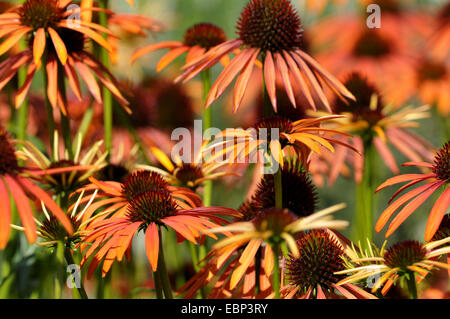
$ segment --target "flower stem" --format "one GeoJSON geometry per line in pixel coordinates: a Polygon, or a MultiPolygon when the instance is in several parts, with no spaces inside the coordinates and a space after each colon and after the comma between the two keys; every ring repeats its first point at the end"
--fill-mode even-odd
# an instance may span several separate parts
{"type": "MultiPolygon", "coordinates": [[[[74,156],[73,152],[72,141],[72,137],[70,125],[70,121],[67,115],[60,111],[61,121],[61,128],[64,141],[65,148],[68,153],[70,159],[72,160],[74,156]]],[[[65,82],[64,73],[61,65],[58,64],[58,89],[61,94],[62,99],[65,106],[67,106],[66,87],[65,82]]]]}
{"type": "Polygon", "coordinates": [[[356,187],[356,212],[354,234],[355,242],[362,244],[362,248],[368,249],[368,241],[373,242],[373,218],[375,186],[374,179],[374,157],[376,154],[372,141],[371,140],[364,143],[364,170],[361,182],[356,187]]]}
{"type": "MultiPolygon", "coordinates": [[[[205,182],[204,187],[204,195],[203,200],[205,207],[209,207],[212,203],[213,185],[213,181],[210,180],[205,182]]],[[[207,97],[211,87],[211,77],[210,70],[208,69],[201,73],[202,77],[203,87],[203,93],[204,101],[206,102],[207,97]]],[[[203,115],[203,134],[212,127],[212,108],[211,106],[204,110],[203,115]]]]}
{"type": "MultiPolygon", "coordinates": [[[[108,160],[110,159],[112,150],[112,142],[113,120],[113,104],[111,92],[105,87],[103,89],[103,101],[104,123],[104,138],[105,148],[108,153],[108,160]]],[[[109,69],[110,63],[109,54],[105,48],[100,47],[100,60],[105,67],[109,69]]],[[[99,12],[99,21],[101,26],[108,28],[108,18],[106,12],[99,12]]],[[[99,0],[99,7],[103,9],[108,9],[109,0],[99,0]]],[[[106,33],[103,37],[107,38],[106,33]]]]}
{"type": "Polygon", "coordinates": [[[275,299],[280,299],[280,280],[281,282],[280,276],[279,255],[279,245],[277,244],[273,244],[272,247],[274,258],[274,269],[272,279],[272,283],[273,289],[275,293],[275,299]]]}
{"type": "MultiPolygon", "coordinates": [[[[50,145],[50,149],[53,150],[54,141],[55,123],[53,113],[53,108],[50,103],[48,96],[48,76],[47,72],[46,67],[45,67],[47,63],[45,53],[42,59],[42,67],[43,79],[45,95],[45,104],[47,116],[47,125],[49,137],[50,145]]],[[[55,155],[56,154],[53,154],[53,159],[55,155]]]]}
{"type": "Polygon", "coordinates": [[[166,299],[173,299],[172,289],[170,283],[169,277],[166,265],[164,256],[164,252],[162,240],[162,235],[161,228],[158,229],[159,235],[159,251],[158,264],[158,268],[157,272],[160,278],[160,280],[164,293],[166,299]]]}
{"type": "MultiPolygon", "coordinates": [[[[80,280],[79,285],[76,289],[78,292],[79,299],[89,299],[84,287],[81,277],[80,280]]],[[[70,248],[66,247],[65,248],[64,254],[67,265],[74,265],[76,264],[73,258],[70,248]]],[[[75,292],[75,287],[74,290],[75,292]]]]}
{"type": "Polygon", "coordinates": [[[62,291],[65,283],[64,276],[64,268],[63,268],[65,264],[64,256],[64,252],[65,248],[63,243],[59,241],[55,249],[55,255],[57,267],[56,277],[55,281],[54,292],[55,296],[54,294],[55,299],[62,299],[62,291]]]}
{"type": "Polygon", "coordinates": [[[417,284],[416,285],[415,274],[412,272],[409,273],[409,279],[407,280],[409,295],[410,293],[410,299],[418,299],[417,284]]]}
{"type": "Polygon", "coordinates": [[[161,280],[158,271],[154,272],[153,271],[153,276],[155,287],[156,295],[157,299],[161,300],[164,298],[161,284],[161,280]]]}

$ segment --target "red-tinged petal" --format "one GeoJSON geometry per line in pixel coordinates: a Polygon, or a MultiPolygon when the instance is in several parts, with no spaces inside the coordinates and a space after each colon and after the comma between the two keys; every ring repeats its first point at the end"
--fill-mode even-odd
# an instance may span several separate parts
{"type": "Polygon", "coordinates": [[[18,108],[22,105],[25,100],[25,99],[28,94],[34,75],[36,71],[36,65],[32,65],[28,68],[27,72],[27,76],[24,82],[24,83],[18,92],[15,98],[15,104],[16,108],[18,108]]]}
{"type": "Polygon", "coordinates": [[[421,179],[429,177],[430,178],[436,175],[432,174],[426,175],[420,174],[405,174],[407,175],[402,175],[391,178],[387,180],[387,181],[377,188],[376,192],[378,193],[380,191],[388,187],[392,186],[396,184],[402,183],[418,179],[422,180],[421,179]]]}
{"type": "Polygon", "coordinates": [[[317,299],[327,299],[326,296],[323,291],[320,285],[318,285],[317,288],[317,299]]]}
{"type": "Polygon", "coordinates": [[[93,96],[97,102],[101,104],[102,102],[101,91],[99,86],[95,78],[89,68],[83,63],[79,61],[75,60],[75,65],[78,71],[83,79],[86,83],[86,85],[93,96]]]}
{"type": "Polygon", "coordinates": [[[386,164],[393,174],[398,174],[400,171],[397,165],[394,157],[392,153],[387,146],[382,140],[381,138],[377,137],[373,140],[375,146],[386,164]]]}
{"type": "Polygon", "coordinates": [[[354,285],[349,283],[343,285],[355,295],[360,298],[365,299],[378,299],[377,297],[373,295],[354,285]]]}
{"type": "Polygon", "coordinates": [[[386,238],[390,237],[405,220],[419,207],[442,185],[438,183],[434,183],[436,184],[432,184],[432,187],[419,195],[401,210],[396,217],[392,222],[389,227],[388,231],[386,235],[386,238]]]}
{"type": "Polygon", "coordinates": [[[177,222],[176,219],[172,218],[173,217],[169,217],[162,220],[162,222],[172,228],[179,234],[186,239],[192,242],[192,243],[197,244],[197,242],[195,237],[191,230],[181,223],[177,222]]]}
{"type": "Polygon", "coordinates": [[[144,55],[153,51],[161,49],[172,49],[183,46],[183,43],[178,41],[167,41],[165,42],[161,42],[144,47],[136,51],[133,55],[131,60],[131,64],[134,64],[136,60],[143,56],[144,55]]]}
{"type": "Polygon", "coordinates": [[[22,37],[23,36],[30,31],[31,31],[31,28],[25,27],[24,27],[15,32],[9,36],[5,39],[3,41],[0,45],[0,56],[7,52],[10,49],[19,42],[22,37]]]}
{"type": "Polygon", "coordinates": [[[152,268],[153,272],[156,272],[158,267],[159,242],[159,236],[158,227],[155,223],[151,223],[147,229],[145,235],[145,243],[146,253],[149,261],[152,268]]]}
{"type": "Polygon", "coordinates": [[[121,262],[125,253],[129,247],[131,247],[133,237],[134,237],[139,228],[142,224],[141,222],[137,222],[130,225],[125,229],[122,232],[123,235],[118,245],[117,258],[118,261],[121,262]]]}
{"type": "Polygon", "coordinates": [[[339,145],[336,149],[335,157],[330,174],[328,181],[329,188],[330,187],[332,187],[336,181],[339,175],[342,171],[348,151],[347,152],[347,148],[340,146],[339,145]]]}
{"type": "Polygon", "coordinates": [[[21,187],[15,179],[8,175],[3,176],[10,190],[16,204],[24,230],[27,239],[31,244],[35,243],[37,239],[36,226],[33,215],[30,205],[29,200],[25,194],[21,187]]]}
{"type": "Polygon", "coordinates": [[[86,37],[91,39],[110,52],[113,52],[113,48],[111,46],[105,39],[102,35],[96,32],[91,29],[78,24],[74,27],[71,27],[68,21],[66,20],[62,20],[59,24],[58,26],[67,28],[71,30],[76,31],[85,35],[86,37]]]}
{"type": "Polygon", "coordinates": [[[10,230],[11,218],[11,214],[10,199],[8,191],[1,177],[0,180],[0,250],[4,250],[6,247],[9,238],[10,230]]]}
{"type": "Polygon", "coordinates": [[[47,92],[49,101],[52,106],[52,107],[56,108],[57,106],[58,92],[58,68],[57,61],[54,59],[50,59],[47,63],[46,70],[47,68],[47,79],[48,85],[47,92]]]}
{"type": "Polygon", "coordinates": [[[275,53],[275,62],[280,75],[281,75],[282,79],[285,89],[287,95],[292,105],[293,105],[295,109],[297,105],[292,86],[290,78],[290,72],[282,55],[278,53],[275,53]]]}
{"type": "Polygon", "coordinates": [[[240,106],[243,99],[244,94],[247,87],[254,68],[254,64],[258,56],[259,52],[259,50],[255,50],[254,54],[248,62],[238,79],[235,86],[233,99],[234,99],[233,106],[234,104],[234,112],[235,114],[238,110],[240,106]]]}
{"type": "Polygon", "coordinates": [[[356,297],[346,289],[342,286],[339,286],[335,284],[333,284],[333,287],[337,290],[345,297],[348,299],[359,299],[356,297]]]}
{"type": "Polygon", "coordinates": [[[63,41],[55,30],[49,27],[48,30],[57,54],[60,61],[61,61],[62,65],[65,65],[67,60],[67,49],[63,41]]]}
{"type": "Polygon", "coordinates": [[[33,46],[33,55],[34,63],[38,66],[42,65],[41,64],[41,59],[45,49],[46,45],[46,36],[44,28],[39,28],[36,32],[34,37],[33,46]]]}
{"type": "Polygon", "coordinates": [[[49,195],[37,186],[32,183],[26,179],[22,178],[19,178],[19,181],[25,188],[28,191],[45,204],[45,205],[61,223],[68,233],[69,235],[73,235],[73,227],[71,221],[58,205],[53,201],[49,195]]]}
{"type": "Polygon", "coordinates": [[[444,217],[448,210],[450,202],[450,187],[448,187],[435,203],[429,216],[425,234],[425,241],[431,241],[434,236],[438,230],[441,224],[444,217]]]}
{"type": "Polygon", "coordinates": [[[277,108],[276,85],[276,71],[274,62],[272,56],[271,52],[270,51],[266,53],[266,56],[264,64],[264,76],[266,88],[275,112],[277,112],[277,108]]]}
{"type": "Polygon", "coordinates": [[[181,55],[189,50],[189,47],[185,46],[181,46],[183,47],[178,47],[171,50],[159,60],[156,70],[159,72],[161,71],[173,61],[181,55]]]}
{"type": "Polygon", "coordinates": [[[410,200],[426,191],[431,188],[434,184],[427,184],[409,192],[398,199],[386,209],[380,217],[376,225],[376,231],[379,232],[383,229],[386,224],[395,212],[396,211],[410,200]]]}
{"type": "Polygon", "coordinates": [[[401,166],[406,167],[417,166],[421,167],[432,168],[434,167],[433,164],[428,163],[424,162],[408,162],[410,163],[406,163],[401,166]]]}

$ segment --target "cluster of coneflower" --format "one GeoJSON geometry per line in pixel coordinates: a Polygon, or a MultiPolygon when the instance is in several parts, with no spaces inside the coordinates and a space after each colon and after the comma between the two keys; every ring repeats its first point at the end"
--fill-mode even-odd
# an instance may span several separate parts
{"type": "MultiPolygon", "coordinates": [[[[418,285],[442,269],[450,269],[443,257],[450,254],[450,236],[448,210],[450,199],[450,141],[437,150],[409,129],[419,126],[419,120],[429,117],[430,106],[400,107],[380,93],[380,85],[369,72],[396,60],[390,56],[406,48],[387,41],[378,31],[365,31],[349,40],[355,45],[350,51],[339,46],[339,58],[352,64],[341,81],[309,53],[309,44],[297,11],[291,0],[248,0],[236,25],[237,37],[229,40],[221,27],[208,23],[199,23],[187,29],[183,40],[157,42],[136,51],[131,60],[132,64],[154,50],[170,49],[156,64],[158,73],[184,54],[185,62],[173,84],[143,81],[141,87],[120,82],[110,71],[110,64],[117,62],[121,40],[112,29],[135,36],[162,31],[164,24],[144,16],[116,14],[110,10],[107,0],[91,1],[83,0],[75,7],[70,0],[25,0],[21,5],[12,5],[0,14],[0,89],[5,92],[16,121],[0,127],[0,249],[7,249],[18,234],[11,229],[22,231],[29,243],[48,247],[61,266],[78,263],[88,279],[96,274],[101,296],[114,265],[126,258],[133,260],[132,244],[141,232],[145,243],[143,250],[150,264],[152,293],[158,298],[301,298],[375,299],[385,297],[393,286],[404,288],[412,298],[418,298],[418,285]],[[165,132],[194,116],[183,86],[200,74],[203,85],[203,131],[212,128],[212,107],[234,81],[232,112],[249,112],[245,97],[255,93],[264,98],[257,104],[256,121],[248,125],[257,132],[278,130],[278,134],[252,134],[246,129],[229,129],[204,142],[189,162],[170,153],[165,132]],[[356,211],[351,223],[334,219],[333,214],[347,208],[341,203],[318,210],[319,196],[316,186],[326,181],[331,187],[340,175],[347,176],[354,171],[356,190],[356,211]],[[251,165],[234,165],[250,158],[257,158],[253,187],[238,209],[213,206],[214,181],[240,177],[251,165]],[[374,231],[381,232],[388,223],[387,239],[415,212],[433,197],[438,195],[429,214],[424,243],[408,240],[379,248],[374,243],[374,231]],[[44,93],[38,126],[47,127],[41,146],[26,133],[33,108],[32,80],[39,75],[43,77],[44,93]],[[195,274],[175,286],[166,255],[188,248],[195,274]],[[375,211],[374,194],[400,183],[406,183],[393,196],[384,212],[375,211]],[[395,176],[379,186],[375,184],[379,156],[395,176]],[[404,167],[417,168],[417,173],[401,174],[392,146],[410,160],[404,167]],[[131,146],[125,151],[112,138],[125,132],[131,146]],[[149,121],[159,130],[139,131],[140,125],[149,121]],[[353,232],[351,242],[340,231],[350,226],[353,232]],[[222,70],[213,83],[211,70],[214,66],[222,70]],[[103,141],[91,142],[103,133],[103,141]],[[171,117],[182,117],[182,122],[172,121],[171,117]],[[268,172],[267,165],[279,168],[268,172]],[[225,157],[232,162],[219,161],[225,157]]],[[[440,80],[447,76],[445,66],[422,62],[420,76],[440,80]]],[[[74,298],[88,298],[92,293],[82,284],[73,291],[74,298]]],[[[448,42],[435,35],[430,51],[440,52],[448,42]]],[[[390,15],[399,15],[396,0],[384,7],[390,15]]],[[[61,297],[64,278],[58,278],[53,298],[61,297]]],[[[440,28],[448,35],[449,17],[441,15],[440,28]]],[[[423,88],[427,97],[438,94],[436,89],[423,88]]]]}

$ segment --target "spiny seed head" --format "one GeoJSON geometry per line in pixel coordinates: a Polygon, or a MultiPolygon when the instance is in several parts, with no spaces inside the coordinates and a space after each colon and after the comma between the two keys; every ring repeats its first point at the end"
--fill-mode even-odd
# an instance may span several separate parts
{"type": "Polygon", "coordinates": [[[0,126],[0,175],[11,174],[15,174],[19,169],[14,147],[9,140],[9,133],[0,126]]]}
{"type": "MultiPolygon", "coordinates": [[[[286,164],[282,169],[282,192],[283,208],[288,209],[299,217],[306,217],[312,215],[316,209],[318,198],[315,186],[313,184],[310,178],[301,165],[302,164],[298,161],[290,165],[286,164]]],[[[266,175],[259,184],[255,193],[252,199],[255,209],[261,211],[275,206],[275,185],[273,175],[266,175]]]]}
{"type": "Polygon", "coordinates": [[[260,212],[257,207],[255,207],[254,203],[251,201],[247,201],[241,205],[238,210],[242,215],[242,217],[238,220],[247,222],[253,220],[260,212]]]}
{"type": "MultiPolygon", "coordinates": [[[[76,235],[70,238],[67,232],[63,226],[56,217],[50,215],[50,219],[46,219],[42,222],[42,226],[39,229],[40,233],[41,233],[44,240],[49,242],[54,241],[61,241],[67,243],[76,243],[80,241],[80,236],[76,235]]],[[[75,232],[78,230],[81,225],[81,220],[77,220],[77,216],[68,216],[71,223],[75,232]]]]}
{"type": "Polygon", "coordinates": [[[385,56],[391,52],[391,44],[388,39],[381,36],[380,32],[369,30],[362,34],[356,43],[353,50],[355,55],[357,56],[375,58],[380,58],[385,56]]]}
{"type": "Polygon", "coordinates": [[[281,143],[283,148],[288,144],[287,140],[281,137],[281,133],[291,134],[293,127],[293,122],[286,118],[278,116],[271,117],[265,118],[260,121],[253,127],[261,140],[265,138],[269,141],[272,141],[274,139],[279,139],[281,143]],[[278,131],[278,136],[272,136],[273,131],[274,129],[278,131]]]}
{"type": "Polygon", "coordinates": [[[184,39],[184,45],[191,47],[198,46],[203,48],[207,50],[220,44],[227,40],[225,32],[220,28],[214,24],[206,23],[201,23],[195,25],[186,31],[184,39]]]}
{"type": "Polygon", "coordinates": [[[252,221],[258,231],[263,232],[268,231],[272,231],[273,235],[271,236],[274,238],[278,237],[284,232],[286,227],[291,224],[298,220],[298,217],[293,213],[287,209],[271,208],[260,212],[252,221]]]}
{"type": "Polygon", "coordinates": [[[422,244],[416,241],[403,241],[393,246],[386,252],[384,257],[386,265],[391,268],[400,268],[403,270],[407,269],[408,266],[411,266],[418,262],[424,261],[427,252],[422,244]]]}
{"type": "Polygon", "coordinates": [[[118,164],[110,164],[101,169],[97,174],[97,179],[102,180],[113,181],[121,183],[123,183],[130,174],[130,172],[125,166],[118,164]]]}
{"type": "Polygon", "coordinates": [[[329,233],[323,230],[315,230],[303,235],[297,242],[300,254],[299,259],[292,256],[286,260],[286,275],[288,282],[292,285],[300,288],[300,292],[304,293],[310,288],[315,289],[319,284],[323,290],[332,291],[332,286],[341,280],[343,277],[334,274],[345,269],[343,259],[341,258],[344,254],[343,248],[335,239],[331,237],[329,233]]]}
{"type": "Polygon", "coordinates": [[[300,19],[296,10],[289,0],[251,0],[243,10],[239,19],[237,29],[239,37],[246,45],[255,48],[259,48],[263,52],[269,51],[273,53],[280,52],[284,50],[291,51],[302,47],[302,28],[300,19]]]}
{"type": "Polygon", "coordinates": [[[446,215],[445,215],[438,230],[434,236],[432,240],[433,241],[437,241],[442,240],[446,238],[450,237],[450,215],[448,214],[446,215]]]}
{"type": "Polygon", "coordinates": [[[46,28],[50,27],[55,28],[62,19],[62,15],[63,11],[58,4],[58,0],[26,0],[26,2],[18,9],[21,21],[22,24],[36,30],[40,28],[46,28]]]}
{"type": "Polygon", "coordinates": [[[122,192],[124,196],[128,201],[132,201],[136,197],[146,192],[151,191],[167,191],[168,184],[166,180],[159,174],[154,172],[146,171],[139,171],[133,173],[128,177],[126,179],[122,187],[122,192]]]}
{"type": "Polygon", "coordinates": [[[192,187],[193,184],[198,180],[204,177],[204,175],[201,167],[191,164],[184,164],[180,167],[176,168],[173,174],[180,183],[181,185],[179,186],[185,186],[192,187]]]}
{"type": "Polygon", "coordinates": [[[445,182],[449,183],[450,181],[450,141],[449,141],[440,149],[435,158],[435,162],[434,164],[433,171],[437,176],[439,179],[445,182]]]}
{"type": "Polygon", "coordinates": [[[160,223],[162,219],[171,216],[173,216],[177,209],[177,205],[168,191],[164,190],[153,190],[144,192],[134,197],[129,203],[127,215],[132,222],[141,222],[147,226],[151,223],[160,223]]]}
{"type": "Polygon", "coordinates": [[[382,113],[383,106],[383,102],[377,89],[374,85],[370,83],[366,77],[358,73],[352,73],[345,82],[344,84],[347,88],[355,97],[357,101],[347,101],[347,103],[338,98],[335,102],[335,106],[336,112],[340,113],[349,112],[353,114],[353,120],[355,121],[364,120],[371,124],[376,124],[384,117],[382,113]],[[376,96],[378,100],[376,109],[371,109],[372,98],[376,96]]]}

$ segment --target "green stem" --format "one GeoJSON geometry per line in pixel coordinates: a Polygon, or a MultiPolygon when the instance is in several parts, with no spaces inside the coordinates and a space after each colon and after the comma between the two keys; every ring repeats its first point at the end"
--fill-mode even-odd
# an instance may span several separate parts
{"type": "Polygon", "coordinates": [[[409,274],[409,279],[407,280],[409,295],[410,293],[410,299],[418,299],[417,284],[416,285],[415,274],[411,272],[409,274]]]}
{"type": "MultiPolygon", "coordinates": [[[[53,152],[54,141],[55,123],[53,113],[53,107],[52,107],[48,97],[48,76],[47,71],[45,67],[47,61],[46,60],[45,53],[42,59],[42,69],[43,77],[45,101],[45,105],[47,116],[47,125],[49,137],[50,145],[51,152],[53,152]]],[[[53,154],[53,159],[55,155],[56,154],[53,154]]]]}
{"type": "Polygon", "coordinates": [[[164,293],[166,299],[173,299],[172,289],[170,283],[169,277],[165,261],[163,245],[162,240],[162,235],[161,228],[158,229],[159,235],[159,250],[158,265],[158,269],[157,271],[160,277],[161,281],[161,283],[164,293]]]}
{"type": "MultiPolygon", "coordinates": [[[[67,115],[63,114],[63,112],[60,112],[61,120],[61,127],[65,148],[69,155],[69,159],[72,160],[74,156],[72,144],[72,135],[70,125],[70,121],[67,115]]],[[[64,74],[62,67],[58,61],[58,89],[61,93],[62,98],[64,105],[67,105],[66,88],[64,74]]]]}
{"type": "MultiPolygon", "coordinates": [[[[105,148],[108,153],[108,160],[110,159],[112,150],[112,142],[113,120],[113,104],[111,92],[105,87],[103,89],[103,101],[104,123],[104,138],[105,148]]],[[[100,60],[105,67],[109,69],[110,63],[109,54],[105,48],[100,47],[100,60]]],[[[101,11],[99,14],[100,25],[108,29],[108,20],[107,13],[101,11]]],[[[100,0],[99,3],[100,8],[104,9],[108,9],[109,0],[100,0]]],[[[107,38],[106,33],[103,37],[107,38]]]]}
{"type": "Polygon", "coordinates": [[[55,299],[62,299],[62,293],[65,282],[64,277],[64,271],[65,259],[64,254],[65,248],[63,243],[62,242],[58,242],[58,243],[55,250],[56,264],[57,268],[56,273],[55,284],[54,289],[55,299]]]}
{"type": "MultiPolygon", "coordinates": [[[[203,93],[205,104],[209,92],[211,87],[211,76],[209,68],[201,73],[202,77],[203,87],[203,93]]],[[[205,207],[209,207],[212,203],[213,185],[213,181],[205,181],[204,188],[204,195],[203,200],[205,207]]],[[[211,106],[204,110],[203,115],[203,134],[212,127],[212,108],[211,106]]]]}
{"type": "MultiPolygon", "coordinates": [[[[67,265],[74,265],[76,264],[71,253],[70,248],[66,247],[65,248],[64,254],[67,265]]],[[[80,285],[76,289],[81,300],[82,299],[89,299],[84,287],[81,276],[80,279],[80,285]]],[[[74,290],[75,292],[75,287],[74,290]]]]}
{"type": "Polygon", "coordinates": [[[272,279],[272,284],[275,294],[275,299],[280,299],[280,287],[281,285],[279,259],[279,245],[277,244],[273,244],[272,247],[273,252],[274,256],[274,269],[272,279]]]}
{"type": "Polygon", "coordinates": [[[374,179],[374,156],[376,155],[372,140],[369,140],[364,143],[364,168],[362,180],[356,187],[356,212],[354,228],[354,234],[355,242],[360,243],[363,248],[368,249],[368,241],[373,242],[373,219],[375,186],[374,179]]]}
{"type": "Polygon", "coordinates": [[[161,280],[158,271],[154,272],[153,271],[153,276],[154,280],[155,288],[157,299],[161,300],[164,298],[163,295],[163,291],[161,283],[161,280]]]}

